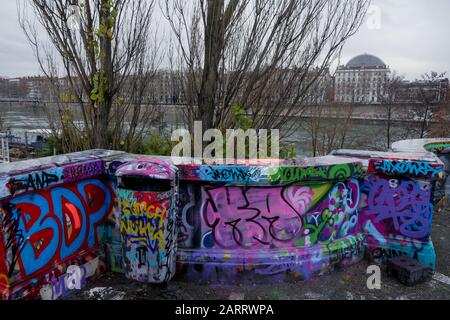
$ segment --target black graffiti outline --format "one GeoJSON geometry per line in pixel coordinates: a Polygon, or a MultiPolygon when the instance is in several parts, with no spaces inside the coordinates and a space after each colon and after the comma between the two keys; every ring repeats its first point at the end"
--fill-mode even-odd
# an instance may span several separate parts
{"type": "MultiPolygon", "coordinates": [[[[255,216],[244,220],[247,222],[252,222],[260,227],[264,235],[265,240],[267,232],[264,227],[258,222],[255,220],[262,214],[258,208],[250,208],[250,203],[247,197],[247,193],[250,188],[248,187],[239,187],[245,200],[245,205],[237,207],[237,210],[252,210],[257,212],[255,216]]],[[[241,231],[237,225],[243,219],[239,218],[232,221],[224,222],[224,225],[232,226],[232,231],[233,239],[237,244],[237,245],[241,247],[244,245],[242,243],[243,235],[241,231]],[[239,239],[237,239],[236,232],[239,236],[239,239]]],[[[206,216],[206,211],[203,212],[206,224],[214,230],[220,222],[220,218],[216,218],[213,224],[214,225],[210,225],[206,216]]],[[[204,190],[208,193],[208,199],[205,203],[211,203],[213,206],[213,211],[217,213],[218,212],[217,207],[214,202],[211,195],[208,190],[204,190]]],[[[229,188],[225,187],[227,198],[228,205],[232,203],[229,195],[229,188]]],[[[261,243],[265,245],[271,244],[267,242],[254,236],[252,238],[261,243]]],[[[222,245],[217,239],[213,231],[212,235],[215,242],[219,243],[219,246],[226,248],[228,246],[222,245]]],[[[208,206],[206,204],[205,208],[208,206]]]]}
{"type": "MultiPolygon", "coordinates": [[[[281,242],[288,242],[293,240],[301,231],[301,229],[293,233],[291,239],[279,239],[275,233],[275,223],[281,219],[279,215],[277,216],[269,217],[262,215],[260,209],[250,207],[250,203],[247,194],[251,187],[246,186],[244,187],[238,187],[240,190],[245,203],[241,206],[237,206],[237,210],[252,210],[257,212],[255,216],[245,219],[246,222],[250,222],[255,224],[262,230],[263,240],[255,236],[251,238],[264,245],[271,245],[267,240],[268,233],[274,240],[281,242]],[[261,223],[256,220],[259,218],[263,219],[269,222],[267,230],[261,223]]],[[[242,242],[243,236],[242,232],[238,226],[239,222],[244,221],[240,218],[236,219],[236,220],[224,222],[224,225],[231,226],[232,230],[233,239],[239,247],[244,247],[242,242]]],[[[207,210],[203,209],[203,218],[206,223],[206,225],[212,229],[212,235],[214,242],[223,248],[230,248],[222,243],[216,238],[216,229],[222,220],[220,218],[216,218],[214,222],[210,223],[207,217],[207,210]]],[[[215,213],[219,212],[210,192],[218,187],[205,188],[205,191],[209,197],[205,202],[204,208],[208,208],[210,204],[212,209],[215,213]]],[[[294,211],[299,218],[302,225],[305,225],[305,220],[300,214],[287,200],[284,195],[287,187],[286,185],[285,187],[281,188],[281,194],[282,198],[294,211]]],[[[230,204],[229,187],[225,187],[228,205],[230,204]]],[[[267,194],[265,200],[268,211],[270,213],[269,198],[267,194]]]]}
{"type": "MultiPolygon", "coordinates": [[[[175,221],[171,218],[169,220],[168,218],[166,229],[167,233],[167,237],[165,239],[166,244],[165,248],[166,252],[165,257],[165,262],[162,266],[161,264],[161,269],[165,267],[167,268],[166,270],[166,274],[164,278],[163,282],[168,282],[171,277],[173,272],[171,269],[171,260],[174,259],[172,250],[173,238],[173,233],[175,221]]],[[[158,258],[159,260],[159,256],[158,254],[158,258]]]]}
{"type": "Polygon", "coordinates": [[[27,239],[24,238],[23,231],[20,227],[21,209],[19,208],[15,208],[15,205],[11,203],[7,203],[4,207],[4,215],[1,221],[2,229],[3,233],[8,234],[7,240],[4,246],[6,254],[11,249],[11,260],[8,266],[8,277],[12,276],[16,265],[23,250],[24,250],[27,239]],[[17,217],[13,219],[13,210],[16,210],[17,214],[17,217]]]}
{"type": "Polygon", "coordinates": [[[196,196],[192,186],[187,186],[185,190],[180,188],[177,203],[178,203],[177,208],[176,232],[177,234],[177,245],[183,245],[185,241],[190,239],[188,227],[183,224],[183,218],[185,217],[187,223],[188,223],[192,230],[196,229],[194,221],[192,225],[188,219],[189,212],[191,212],[191,218],[192,216],[192,212],[195,208],[196,204],[195,198],[196,196]]]}
{"type": "Polygon", "coordinates": [[[39,190],[44,189],[60,181],[60,178],[58,175],[43,171],[40,173],[28,173],[27,177],[21,178],[14,178],[16,177],[11,178],[9,182],[10,193],[13,197],[18,190],[19,191],[27,192],[31,190],[35,191],[39,190]]]}

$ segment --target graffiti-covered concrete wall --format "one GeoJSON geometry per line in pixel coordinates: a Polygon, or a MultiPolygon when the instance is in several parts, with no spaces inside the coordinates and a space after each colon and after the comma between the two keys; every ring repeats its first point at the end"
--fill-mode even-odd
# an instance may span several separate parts
{"type": "Polygon", "coordinates": [[[303,278],[310,278],[313,274],[328,270],[337,264],[342,265],[353,263],[363,258],[363,238],[358,226],[358,207],[360,196],[360,184],[358,178],[363,176],[363,164],[332,157],[310,161],[306,166],[286,162],[279,167],[267,165],[242,168],[237,166],[183,166],[181,172],[188,172],[188,179],[180,191],[181,199],[179,215],[179,237],[178,260],[180,273],[193,280],[217,280],[230,281],[241,273],[248,272],[260,275],[283,276],[288,271],[294,272],[303,278]],[[193,178],[195,172],[199,172],[198,181],[193,178]]]}
{"type": "Polygon", "coordinates": [[[64,296],[71,290],[81,288],[86,279],[102,269],[102,264],[99,258],[99,232],[111,213],[115,196],[115,192],[105,172],[105,161],[122,153],[93,150],[86,152],[4,165],[0,169],[0,225],[1,229],[0,246],[0,295],[3,299],[30,298],[55,299],[64,296]]]}
{"type": "Polygon", "coordinates": [[[386,153],[351,150],[340,150],[327,157],[276,162],[264,161],[256,165],[206,165],[194,162],[177,165],[178,184],[169,186],[175,190],[164,190],[162,183],[155,180],[152,197],[146,197],[147,182],[136,180],[133,187],[120,188],[115,174],[135,160],[145,161],[154,160],[170,163],[170,158],[143,156],[97,150],[34,161],[28,161],[0,166],[0,292],[3,299],[31,298],[56,299],[82,287],[88,278],[106,270],[125,273],[131,280],[148,281],[148,276],[170,279],[174,274],[187,281],[233,281],[243,275],[284,279],[291,274],[304,279],[361,261],[365,257],[382,263],[389,257],[406,254],[434,269],[436,257],[431,239],[431,229],[437,186],[445,181],[447,169],[439,157],[449,149],[450,142],[440,139],[401,142],[393,145],[394,152],[386,153]],[[176,270],[168,262],[168,257],[176,260],[176,270]],[[176,203],[169,201],[176,194],[176,203]]]}
{"type": "Polygon", "coordinates": [[[434,269],[436,257],[430,236],[433,211],[433,195],[435,183],[444,176],[444,165],[435,155],[427,152],[422,148],[417,152],[380,153],[345,150],[335,151],[332,156],[307,160],[294,164],[285,161],[278,169],[270,166],[250,167],[184,167],[181,171],[186,173],[186,180],[194,181],[196,172],[200,183],[197,188],[188,182],[180,192],[182,196],[179,221],[180,226],[178,256],[180,270],[189,279],[229,281],[246,272],[283,278],[291,272],[305,280],[317,274],[360,261],[364,256],[382,263],[389,257],[405,254],[434,269]]]}

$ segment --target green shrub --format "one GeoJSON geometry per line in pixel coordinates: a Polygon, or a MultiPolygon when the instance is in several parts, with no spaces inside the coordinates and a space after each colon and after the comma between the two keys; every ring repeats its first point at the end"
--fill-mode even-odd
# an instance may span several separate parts
{"type": "Polygon", "coordinates": [[[165,136],[161,136],[155,133],[153,133],[143,141],[141,153],[144,154],[149,155],[170,156],[173,148],[175,144],[171,141],[169,137],[165,136]]]}

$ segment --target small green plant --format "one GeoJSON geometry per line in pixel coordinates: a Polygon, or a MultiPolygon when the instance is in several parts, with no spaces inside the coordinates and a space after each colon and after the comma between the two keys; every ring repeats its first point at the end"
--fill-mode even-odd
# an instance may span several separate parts
{"type": "Polygon", "coordinates": [[[246,113],[244,108],[237,103],[234,103],[231,108],[232,114],[232,123],[237,127],[235,128],[246,130],[251,129],[253,126],[253,121],[246,113]]]}
{"type": "MultiPolygon", "coordinates": [[[[231,108],[232,114],[232,123],[236,128],[244,130],[248,130],[253,128],[253,121],[246,113],[244,108],[237,103],[234,103],[231,108]]],[[[285,144],[281,144],[279,157],[282,159],[291,159],[297,156],[294,150],[295,147],[294,144],[289,144],[283,143],[285,144]]],[[[271,150],[271,140],[269,135],[268,140],[268,149],[271,150]]],[[[246,140],[246,154],[249,154],[249,144],[246,140]]],[[[268,154],[272,157],[273,155],[268,154]]]]}
{"type": "Polygon", "coordinates": [[[99,71],[94,74],[93,79],[93,83],[94,87],[91,93],[90,99],[94,102],[94,107],[97,108],[99,103],[103,102],[105,98],[105,96],[108,86],[107,78],[106,77],[102,71],[99,71]]]}
{"type": "Polygon", "coordinates": [[[145,139],[142,145],[142,153],[149,155],[170,156],[171,154],[173,146],[174,148],[174,143],[167,137],[159,135],[153,132],[150,136],[145,139]]]}
{"type": "Polygon", "coordinates": [[[50,137],[48,137],[43,148],[37,150],[36,156],[40,158],[41,157],[54,156],[52,155],[64,153],[62,149],[61,140],[53,136],[50,137]]]}
{"type": "Polygon", "coordinates": [[[292,144],[281,144],[280,149],[280,158],[283,159],[293,159],[297,157],[297,155],[294,149],[296,145],[292,144]]]}

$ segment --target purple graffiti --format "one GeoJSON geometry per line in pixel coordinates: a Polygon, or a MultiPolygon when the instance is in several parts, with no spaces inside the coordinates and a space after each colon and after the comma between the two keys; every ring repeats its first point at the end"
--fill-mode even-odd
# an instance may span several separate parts
{"type": "Polygon", "coordinates": [[[230,187],[204,190],[206,200],[203,210],[203,218],[208,227],[213,229],[212,237],[216,245],[223,248],[232,248],[237,247],[250,248],[268,246],[274,242],[292,242],[303,229],[303,223],[301,217],[307,210],[312,201],[313,191],[308,187],[295,187],[288,190],[281,188],[248,188],[230,187]]]}
{"type": "Polygon", "coordinates": [[[357,180],[352,180],[346,183],[331,184],[313,187],[305,186],[273,187],[264,188],[238,187],[203,188],[202,225],[202,246],[208,248],[218,248],[227,249],[234,248],[253,249],[258,248],[305,247],[320,243],[325,244],[334,239],[346,236],[354,232],[358,222],[359,184],[357,180]]]}
{"type": "Polygon", "coordinates": [[[93,161],[79,164],[75,164],[66,166],[63,169],[64,182],[66,183],[78,181],[82,179],[85,179],[101,175],[106,173],[104,161],[102,160],[97,160],[93,161]]]}
{"type": "Polygon", "coordinates": [[[410,180],[400,181],[374,178],[369,182],[370,186],[367,202],[368,207],[365,214],[377,216],[374,221],[377,224],[383,222],[391,221],[394,229],[398,232],[405,236],[413,238],[422,238],[428,236],[430,232],[431,219],[432,213],[432,206],[430,203],[431,191],[426,188],[421,187],[418,183],[410,180]]]}

